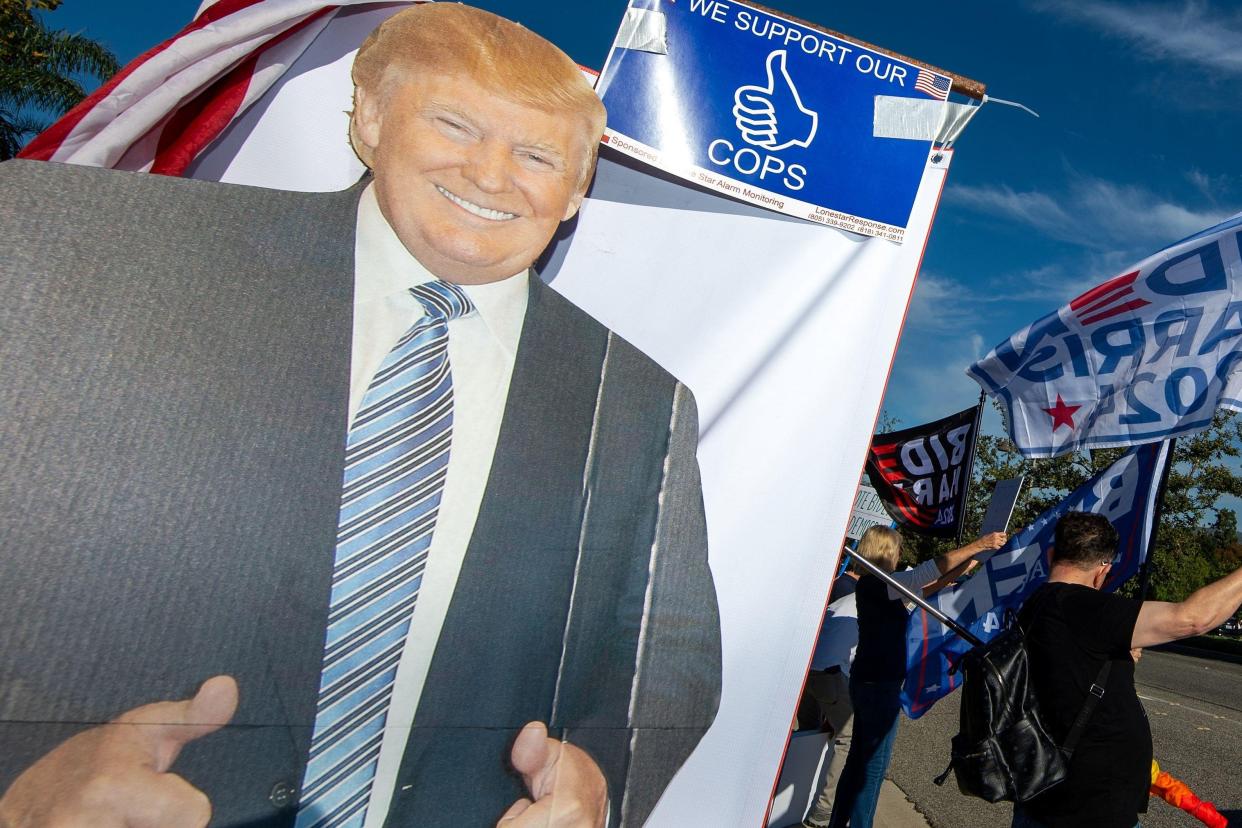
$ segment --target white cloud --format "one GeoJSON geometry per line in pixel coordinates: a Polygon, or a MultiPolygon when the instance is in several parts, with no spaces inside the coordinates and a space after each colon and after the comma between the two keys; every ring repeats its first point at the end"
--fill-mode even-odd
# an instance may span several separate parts
{"type": "Polygon", "coordinates": [[[971,358],[972,364],[983,356],[984,352],[984,340],[981,334],[976,333],[972,333],[969,338],[971,358]]]}
{"type": "MultiPolygon", "coordinates": [[[[1232,212],[1214,205],[1204,208],[1173,203],[1140,186],[1119,184],[1069,171],[1070,182],[1064,191],[1017,191],[1005,185],[950,185],[945,194],[945,201],[990,220],[1014,225],[1026,236],[1036,233],[1072,245],[1077,251],[1050,251],[1049,259],[998,272],[974,276],[943,271],[921,274],[912,304],[908,328],[921,334],[945,334],[969,329],[1021,306],[1029,307],[1033,318],[1055,309],[1094,285],[1116,275],[1165,246],[1227,218],[1232,212]]],[[[1186,174],[1196,186],[1210,188],[1214,181],[1197,170],[1186,174]]]]}
{"type": "MultiPolygon", "coordinates": [[[[1039,267],[998,275],[989,281],[989,292],[976,295],[976,299],[982,306],[1029,304],[1033,312],[1038,311],[1049,312],[1073,299],[1087,289],[1123,272],[1152,250],[1140,254],[1114,250],[1110,251],[1086,251],[1080,255],[1039,267]]],[[[987,312],[981,307],[978,312],[987,312]]]]}
{"type": "Polygon", "coordinates": [[[970,308],[977,300],[970,289],[960,282],[929,272],[921,272],[919,276],[911,302],[905,329],[939,333],[959,330],[970,321],[972,314],[970,308]]]}
{"type": "Polygon", "coordinates": [[[1031,227],[1050,238],[1098,251],[1128,252],[1138,256],[1153,252],[1179,239],[1208,227],[1231,215],[1231,211],[1217,208],[1195,209],[1168,201],[1141,187],[1121,185],[1093,177],[1078,177],[1067,192],[1057,197],[1041,191],[1016,191],[1006,186],[950,186],[945,193],[946,201],[983,214],[1002,217],[1031,227]]]}
{"type": "Polygon", "coordinates": [[[1054,263],[1006,275],[993,282],[993,289],[985,299],[986,302],[1013,304],[1029,302],[1041,306],[1056,307],[1081,292],[1084,278],[1090,279],[1094,275],[1105,275],[1094,268],[1068,270],[1064,263],[1054,263]]]}
{"type": "Polygon", "coordinates": [[[920,330],[908,326],[896,359],[884,401],[884,410],[900,419],[903,428],[940,418],[974,404],[979,392],[978,385],[965,374],[966,368],[982,357],[985,350],[983,336],[974,330],[959,329],[951,333],[920,330]]]}
{"type": "Polygon", "coordinates": [[[884,412],[900,419],[900,427],[907,427],[946,416],[971,404],[978,395],[978,386],[965,375],[965,369],[985,353],[984,338],[978,331],[982,298],[961,282],[935,273],[923,272],[919,276],[884,400],[884,412]]]}
{"type": "Polygon", "coordinates": [[[1212,175],[1196,168],[1192,168],[1184,173],[1187,181],[1208,201],[1216,205],[1221,194],[1229,192],[1232,184],[1232,177],[1227,174],[1212,175]]]}
{"type": "Polygon", "coordinates": [[[1071,21],[1085,23],[1131,44],[1139,51],[1153,58],[1179,61],[1200,66],[1214,73],[1231,76],[1242,75],[1242,13],[1229,14],[1208,8],[1203,2],[1189,1],[1180,6],[1110,2],[1103,0],[1049,0],[1035,4],[1037,8],[1071,21]]]}
{"type": "Polygon", "coordinates": [[[1000,215],[1033,226],[1051,236],[1063,240],[1075,240],[1081,235],[1075,232],[1075,222],[1051,196],[1041,192],[1017,192],[1006,186],[976,186],[951,184],[945,194],[946,201],[983,213],[1000,215]]]}

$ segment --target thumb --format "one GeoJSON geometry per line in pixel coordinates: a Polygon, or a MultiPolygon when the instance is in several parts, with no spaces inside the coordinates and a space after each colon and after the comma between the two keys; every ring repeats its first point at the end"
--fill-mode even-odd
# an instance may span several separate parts
{"type": "Polygon", "coordinates": [[[227,675],[219,675],[205,681],[193,698],[189,700],[187,711],[181,726],[181,734],[187,742],[212,732],[227,724],[232,719],[239,702],[239,690],[235,679],[227,675]]]}
{"type": "Polygon", "coordinates": [[[791,86],[786,67],[786,50],[777,50],[768,55],[766,67],[767,75],[767,82],[766,91],[775,92],[779,86],[786,88],[791,86]]]}
{"type": "Polygon", "coordinates": [[[143,743],[157,772],[164,772],[171,766],[184,745],[219,729],[230,721],[238,705],[239,695],[237,683],[231,676],[221,675],[209,679],[201,685],[195,696],[187,700],[149,704],[127,712],[115,720],[116,724],[138,725],[134,732],[143,743]]]}
{"type": "Polygon", "coordinates": [[[770,93],[776,89],[776,77],[784,71],[785,52],[782,50],[777,50],[769,54],[766,61],[766,75],[767,79],[765,90],[770,93]]]}
{"type": "Polygon", "coordinates": [[[551,788],[549,770],[555,765],[556,757],[550,747],[553,743],[548,738],[546,726],[542,722],[534,721],[525,725],[514,741],[510,756],[513,767],[521,774],[532,797],[537,800],[551,788]]]}

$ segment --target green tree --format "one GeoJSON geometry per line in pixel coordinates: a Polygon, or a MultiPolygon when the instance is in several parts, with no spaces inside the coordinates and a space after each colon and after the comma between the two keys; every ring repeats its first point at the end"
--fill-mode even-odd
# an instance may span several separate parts
{"type": "Polygon", "coordinates": [[[64,114],[87,95],[78,78],[86,75],[105,80],[119,70],[115,56],[101,44],[84,36],[48,28],[38,12],[53,12],[63,0],[0,0],[0,161],[14,157],[26,141],[47,127],[52,119],[64,114]]]}
{"type": "MultiPolygon", "coordinates": [[[[1238,542],[1236,513],[1219,502],[1226,495],[1242,497],[1242,475],[1233,467],[1242,453],[1242,418],[1218,411],[1208,429],[1177,441],[1165,492],[1152,562],[1148,597],[1159,600],[1181,600],[1194,590],[1242,565],[1242,546],[1238,542]]],[[[1083,483],[1115,461],[1125,449],[1110,449],[1068,454],[1054,458],[1034,460],[1022,457],[1008,438],[986,435],[979,439],[973,481],[967,509],[965,538],[973,538],[977,533],[995,481],[1023,475],[1026,481],[1010,523],[1011,531],[1019,531],[1083,483]]],[[[923,560],[951,548],[952,544],[904,531],[906,555],[910,562],[923,560]]],[[[1138,594],[1137,578],[1123,587],[1124,593],[1138,594]]]]}

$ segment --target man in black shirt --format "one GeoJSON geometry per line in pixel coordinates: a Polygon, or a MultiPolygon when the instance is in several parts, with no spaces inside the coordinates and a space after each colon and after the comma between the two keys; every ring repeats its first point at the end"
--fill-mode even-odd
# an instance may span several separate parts
{"type": "Polygon", "coordinates": [[[1089,720],[1071,760],[1068,779],[1038,797],[1015,807],[1013,828],[1132,828],[1146,809],[1152,752],[1150,726],[1135,690],[1132,650],[1204,633],[1230,617],[1242,601],[1242,569],[1204,587],[1181,603],[1145,602],[1100,592],[1110,570],[1119,536],[1105,517],[1097,514],[1069,513],[1056,526],[1049,581],[1031,594],[1020,614],[1031,662],[1031,676],[1043,719],[1053,737],[1063,743],[1106,659],[1112,663],[1101,700],[1089,720]]]}

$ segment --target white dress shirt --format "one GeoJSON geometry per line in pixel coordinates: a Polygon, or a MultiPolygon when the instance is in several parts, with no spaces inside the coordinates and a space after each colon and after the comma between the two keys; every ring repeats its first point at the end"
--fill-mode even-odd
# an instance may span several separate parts
{"type": "MultiPolygon", "coordinates": [[[[448,323],[448,352],[454,388],[453,436],[441,504],[411,626],[399,664],[365,824],[367,828],[379,828],[386,818],[409,731],[473,529],[493,458],[528,299],[528,273],[524,272],[487,285],[461,286],[478,311],[448,323]]],[[[434,278],[405,248],[380,211],[371,185],[361,195],[358,211],[355,256],[355,285],[349,414],[351,424],[370,381],[387,353],[424,312],[408,288],[434,278]]]]}
{"type": "Polygon", "coordinates": [[[835,666],[848,678],[858,642],[858,625],[855,594],[851,593],[829,604],[821,628],[821,632],[812,655],[811,669],[823,671],[835,666]]]}

